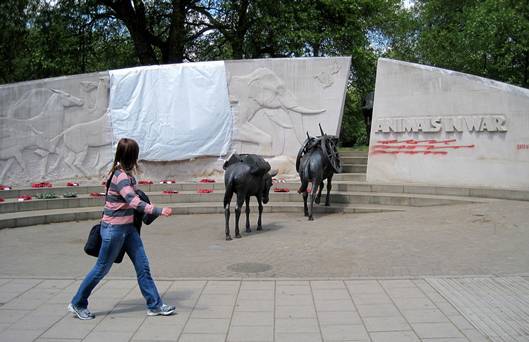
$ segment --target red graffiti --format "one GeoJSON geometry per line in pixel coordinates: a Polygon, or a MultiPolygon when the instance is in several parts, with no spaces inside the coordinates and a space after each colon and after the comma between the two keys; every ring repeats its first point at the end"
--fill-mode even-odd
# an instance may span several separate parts
{"type": "Polygon", "coordinates": [[[529,144],[517,144],[516,147],[517,150],[529,150],[529,144]]]}
{"type": "Polygon", "coordinates": [[[370,154],[406,154],[413,155],[417,154],[428,155],[445,155],[449,153],[445,149],[455,149],[474,148],[475,144],[467,145],[452,145],[450,144],[456,142],[456,139],[440,140],[421,140],[409,139],[407,140],[379,140],[373,147],[370,154]]]}

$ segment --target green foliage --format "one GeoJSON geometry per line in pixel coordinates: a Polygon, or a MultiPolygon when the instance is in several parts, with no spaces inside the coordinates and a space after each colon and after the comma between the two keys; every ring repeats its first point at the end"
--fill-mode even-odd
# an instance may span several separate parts
{"type": "Polygon", "coordinates": [[[455,70],[498,80],[525,87],[529,87],[529,2],[512,0],[420,0],[409,15],[406,22],[401,20],[400,30],[393,30],[393,39],[395,43],[388,55],[392,57],[455,70]]]}
{"type": "Polygon", "coordinates": [[[340,138],[340,145],[344,146],[367,145],[368,139],[363,114],[361,108],[362,98],[359,91],[355,88],[351,87],[347,92],[344,108],[340,138]]]}

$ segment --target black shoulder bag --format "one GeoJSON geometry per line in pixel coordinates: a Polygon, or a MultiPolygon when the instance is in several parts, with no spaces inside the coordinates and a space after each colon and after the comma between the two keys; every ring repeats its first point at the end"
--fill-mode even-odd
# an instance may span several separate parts
{"type": "MultiPolygon", "coordinates": [[[[85,253],[91,256],[98,257],[102,242],[102,239],[100,234],[101,222],[93,226],[90,231],[88,237],[87,241],[84,247],[85,253]]],[[[110,176],[106,183],[105,202],[107,196],[112,176],[110,176]]]]}

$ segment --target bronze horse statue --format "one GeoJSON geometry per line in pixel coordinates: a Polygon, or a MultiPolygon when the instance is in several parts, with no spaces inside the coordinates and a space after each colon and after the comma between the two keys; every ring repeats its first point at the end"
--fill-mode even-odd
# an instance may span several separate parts
{"type": "Polygon", "coordinates": [[[323,187],[324,185],[323,181],[327,179],[327,192],[325,206],[330,206],[330,193],[332,186],[332,178],[335,173],[340,173],[342,169],[339,155],[337,149],[338,137],[324,134],[320,124],[320,131],[322,135],[318,137],[310,137],[307,132],[307,138],[303,145],[299,150],[296,162],[296,169],[300,177],[301,183],[298,193],[302,193],[304,204],[304,214],[309,220],[313,220],[313,202],[319,204],[323,187]],[[312,189],[308,193],[308,183],[312,182],[312,189]],[[310,205],[306,204],[309,200],[310,205]]]}
{"type": "Polygon", "coordinates": [[[272,178],[277,174],[277,170],[270,171],[271,167],[261,156],[250,154],[234,154],[224,163],[223,167],[225,171],[225,193],[223,202],[225,217],[225,228],[226,240],[231,240],[229,225],[230,209],[230,205],[233,194],[236,193],[237,197],[235,211],[235,237],[240,239],[239,224],[239,220],[243,204],[246,203],[246,233],[251,232],[249,218],[250,209],[249,207],[250,197],[255,196],[257,200],[258,204],[259,213],[257,225],[257,231],[262,230],[262,221],[263,203],[266,204],[269,200],[269,192],[272,185],[272,178]]]}

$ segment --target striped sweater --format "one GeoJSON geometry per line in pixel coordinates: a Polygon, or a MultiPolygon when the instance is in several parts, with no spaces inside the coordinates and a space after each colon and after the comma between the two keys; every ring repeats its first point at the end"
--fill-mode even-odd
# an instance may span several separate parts
{"type": "Polygon", "coordinates": [[[161,215],[162,208],[157,208],[152,205],[142,201],[136,193],[136,181],[134,177],[126,174],[124,171],[118,169],[113,174],[106,198],[104,209],[104,213],[102,221],[113,225],[117,225],[132,224],[134,220],[134,210],[137,210],[143,213],[153,214],[157,216],[161,215]]]}

